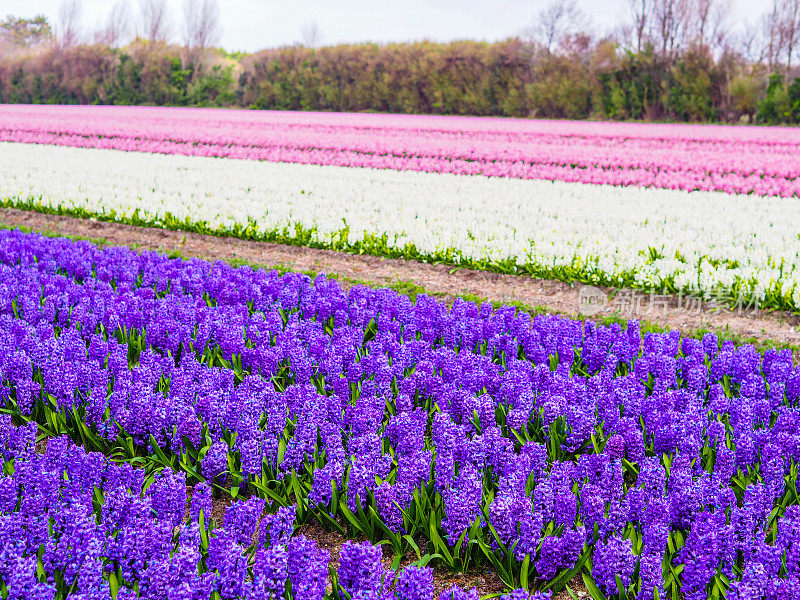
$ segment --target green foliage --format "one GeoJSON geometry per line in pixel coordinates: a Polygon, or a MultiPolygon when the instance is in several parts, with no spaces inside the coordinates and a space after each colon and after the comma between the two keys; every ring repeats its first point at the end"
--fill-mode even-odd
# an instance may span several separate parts
{"type": "Polygon", "coordinates": [[[0,42],[6,42],[17,47],[27,47],[34,46],[49,41],[53,35],[51,27],[46,17],[42,15],[38,15],[31,19],[11,16],[9,15],[6,19],[0,22],[0,42]]]}
{"type": "Polygon", "coordinates": [[[759,103],[756,118],[758,122],[769,124],[790,123],[800,122],[800,81],[796,78],[792,84],[787,88],[784,75],[779,72],[773,72],[769,77],[766,92],[766,97],[759,103]],[[790,87],[797,98],[793,101],[790,97],[789,91],[790,87]]]}
{"type": "Polygon", "coordinates": [[[713,67],[713,60],[709,53],[694,49],[685,54],[681,61],[672,67],[666,89],[667,97],[666,106],[668,110],[680,120],[695,122],[712,120],[714,112],[711,100],[712,83],[710,74],[713,67]]]}
{"type": "Polygon", "coordinates": [[[226,106],[234,104],[236,100],[233,83],[233,66],[224,67],[219,65],[214,65],[210,72],[200,72],[189,85],[187,99],[189,105],[198,106],[226,106]]]}
{"type": "MultiPolygon", "coordinates": [[[[675,57],[667,57],[648,45],[638,52],[623,49],[611,40],[594,41],[582,33],[565,40],[557,52],[548,52],[515,38],[493,43],[462,41],[447,43],[422,42],[382,45],[370,43],[311,48],[296,46],[265,50],[254,54],[228,53],[221,50],[192,51],[167,44],[137,40],[122,49],[96,44],[63,49],[45,46],[0,56],[0,102],[196,106],[237,106],[257,109],[507,116],[583,119],[588,118],[695,121],[734,120],[757,113],[759,121],[767,123],[800,122],[800,81],[787,86],[777,73],[767,87],[763,75],[736,58],[714,58],[706,47],[692,47],[675,57]]],[[[20,26],[13,18],[2,23],[10,30],[20,26]]]]}
{"type": "Polygon", "coordinates": [[[759,89],[758,83],[754,77],[750,75],[738,75],[732,79],[728,89],[732,100],[732,108],[736,113],[750,117],[754,115],[758,107],[759,89]]]}
{"type": "Polygon", "coordinates": [[[524,55],[523,45],[518,39],[490,44],[464,41],[442,44],[426,42],[380,46],[376,44],[343,45],[318,49],[294,47],[263,51],[244,59],[237,92],[241,104],[263,109],[366,111],[410,113],[465,114],[526,114],[525,87],[530,75],[530,67],[524,55]]]}
{"type": "Polygon", "coordinates": [[[591,101],[592,83],[591,76],[587,67],[567,57],[551,55],[537,63],[535,81],[526,88],[530,98],[531,104],[535,108],[537,116],[544,116],[552,118],[565,118],[572,119],[585,117],[591,113],[591,101]]]}
{"type": "Polygon", "coordinates": [[[0,55],[0,101],[14,103],[97,104],[196,106],[227,106],[236,103],[232,61],[222,58],[214,51],[191,55],[183,48],[138,40],[127,47],[118,49],[100,45],[82,45],[65,49],[50,47],[28,54],[0,55]]]}
{"type": "Polygon", "coordinates": [[[598,112],[601,117],[619,119],[641,119],[662,117],[665,110],[659,99],[659,91],[665,87],[665,63],[654,54],[653,48],[649,46],[639,53],[627,52],[618,60],[606,65],[599,73],[599,90],[597,94],[598,112]]]}

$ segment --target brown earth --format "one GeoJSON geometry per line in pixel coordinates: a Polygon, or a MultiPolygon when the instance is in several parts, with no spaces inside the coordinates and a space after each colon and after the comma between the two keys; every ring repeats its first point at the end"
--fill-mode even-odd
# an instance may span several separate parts
{"type": "Polygon", "coordinates": [[[711,329],[763,341],[771,340],[790,345],[800,345],[799,317],[790,313],[769,312],[743,308],[730,310],[708,302],[698,302],[691,297],[663,296],[629,290],[614,290],[515,275],[507,275],[397,259],[389,259],[324,250],[140,227],[2,208],[0,212],[0,221],[8,226],[22,226],[38,231],[103,239],[111,244],[164,252],[179,252],[181,256],[225,260],[239,260],[266,266],[334,274],[345,280],[367,281],[377,285],[411,282],[447,301],[461,295],[469,294],[494,301],[519,303],[532,307],[544,307],[549,311],[570,315],[589,312],[598,317],[613,315],[626,319],[637,318],[674,329],[684,330],[711,329]]]}

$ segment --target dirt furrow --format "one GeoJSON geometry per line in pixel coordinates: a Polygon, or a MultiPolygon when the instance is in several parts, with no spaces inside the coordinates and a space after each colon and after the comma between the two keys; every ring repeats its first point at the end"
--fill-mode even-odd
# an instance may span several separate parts
{"type": "Polygon", "coordinates": [[[674,329],[691,330],[706,328],[764,341],[768,340],[800,346],[800,320],[797,315],[756,310],[746,306],[732,309],[688,297],[658,295],[630,290],[614,290],[515,275],[507,275],[397,259],[389,259],[331,251],[141,227],[3,208],[0,212],[0,221],[7,226],[22,226],[38,231],[103,239],[111,244],[164,252],[178,252],[181,256],[225,260],[237,260],[273,267],[282,266],[291,270],[320,272],[337,275],[347,280],[361,280],[380,285],[410,282],[446,299],[467,294],[495,301],[519,303],[569,315],[590,314],[596,317],[616,315],[625,319],[637,318],[674,329]]]}

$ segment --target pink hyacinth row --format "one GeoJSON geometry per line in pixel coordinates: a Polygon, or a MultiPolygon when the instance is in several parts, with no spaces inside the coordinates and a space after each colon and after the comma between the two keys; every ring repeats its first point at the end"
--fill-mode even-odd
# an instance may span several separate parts
{"type": "Polygon", "coordinates": [[[0,105],[0,140],[157,153],[222,157],[308,164],[361,167],[647,187],[791,197],[800,194],[800,131],[793,128],[617,123],[458,117],[229,110],[188,108],[0,105]]]}

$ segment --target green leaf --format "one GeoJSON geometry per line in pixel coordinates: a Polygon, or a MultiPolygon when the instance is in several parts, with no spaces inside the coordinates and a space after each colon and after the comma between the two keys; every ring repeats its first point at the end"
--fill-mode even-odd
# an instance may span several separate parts
{"type": "Polygon", "coordinates": [[[520,574],[520,584],[521,588],[525,589],[529,589],[529,581],[528,583],[530,560],[530,556],[528,553],[522,563],[520,574]]]}
{"type": "Polygon", "coordinates": [[[608,600],[605,595],[601,592],[590,575],[583,573],[582,575],[585,586],[586,584],[587,590],[593,599],[594,600],[608,600]]]}
{"type": "Polygon", "coordinates": [[[302,487],[294,469],[293,468],[291,476],[291,483],[295,496],[295,503],[297,507],[298,517],[302,522],[304,512],[306,494],[303,493],[302,487]]]}
{"type": "Polygon", "coordinates": [[[431,561],[437,558],[443,558],[440,554],[426,554],[410,564],[414,565],[412,566],[416,566],[425,567],[431,561]]]}
{"type": "Polygon", "coordinates": [[[200,533],[201,541],[201,546],[205,549],[207,548],[209,543],[208,532],[208,528],[206,524],[206,518],[203,509],[200,509],[198,517],[198,524],[200,533]]]}
{"type": "Polygon", "coordinates": [[[620,600],[626,598],[626,591],[619,574],[615,574],[615,580],[620,600]]]}
{"type": "Polygon", "coordinates": [[[323,526],[327,526],[333,529],[342,535],[346,535],[346,529],[321,506],[314,504],[314,510],[310,511],[313,516],[318,519],[323,526]]]}
{"type": "Polygon", "coordinates": [[[435,518],[430,520],[429,527],[430,540],[434,544],[434,548],[443,556],[447,565],[452,568],[454,565],[453,557],[436,529],[435,523],[439,521],[435,518]]]}
{"type": "Polygon", "coordinates": [[[336,480],[331,482],[332,488],[331,512],[334,516],[338,513],[339,497],[336,480]]]}
{"type": "Polygon", "coordinates": [[[670,572],[664,578],[663,586],[665,590],[669,588],[672,584],[674,580],[674,575],[670,572]]]}
{"type": "Polygon", "coordinates": [[[527,440],[518,432],[514,429],[510,427],[509,426],[509,431],[513,434],[519,443],[524,446],[526,444],[527,440]]]}
{"type": "Polygon", "coordinates": [[[163,465],[171,465],[171,462],[166,456],[156,440],[152,434],[149,436],[150,444],[152,447],[153,452],[159,460],[163,465]]]}
{"type": "Polygon", "coordinates": [[[116,599],[118,593],[119,587],[119,583],[116,572],[112,571],[109,575],[109,584],[111,596],[112,598],[116,599]]]}
{"type": "Polygon", "coordinates": [[[567,592],[572,599],[573,600],[578,600],[578,599],[569,586],[567,585],[565,588],[567,592]]]}
{"type": "Polygon", "coordinates": [[[719,586],[718,581],[715,580],[711,592],[711,600],[719,600],[720,596],[720,590],[719,586]]]}
{"type": "MultiPolygon", "coordinates": [[[[421,552],[419,547],[411,535],[405,534],[407,535],[403,535],[403,539],[413,548],[416,554],[418,560],[421,560],[422,556],[421,552]]],[[[425,565],[420,565],[423,566],[425,565]]]]}
{"type": "Polygon", "coordinates": [[[282,438],[279,442],[278,445],[277,460],[277,464],[280,465],[283,461],[287,445],[285,439],[282,438]]]}
{"type": "Polygon", "coordinates": [[[465,539],[468,535],[468,531],[466,528],[462,533],[457,542],[454,548],[453,553],[454,557],[461,557],[461,548],[465,539]]]}
{"type": "Polygon", "coordinates": [[[352,512],[349,508],[345,502],[340,505],[340,510],[341,512],[352,526],[355,529],[361,533],[366,535],[366,532],[356,516],[352,512]]]}
{"type": "Polygon", "coordinates": [[[399,552],[401,545],[401,539],[398,534],[390,530],[376,512],[374,508],[370,505],[368,508],[368,513],[374,524],[383,531],[387,539],[391,544],[395,552],[399,552]]]}
{"type": "Polygon", "coordinates": [[[493,549],[488,546],[481,536],[476,539],[479,547],[486,557],[494,569],[496,574],[507,587],[512,588],[516,587],[516,582],[512,573],[508,571],[493,549]]]}
{"type": "Polygon", "coordinates": [[[191,457],[195,462],[198,460],[198,455],[199,451],[198,450],[193,443],[190,438],[185,435],[184,434],[181,438],[184,446],[186,450],[191,457]]]}
{"type": "Polygon", "coordinates": [[[543,585],[541,589],[548,589],[557,592],[559,591],[581,571],[586,564],[591,554],[589,549],[585,549],[573,569],[565,569],[551,580],[543,585]]]}
{"type": "Polygon", "coordinates": [[[490,522],[490,518],[488,512],[485,507],[482,506],[481,509],[483,515],[487,526],[494,539],[497,544],[502,555],[507,555],[509,554],[508,550],[494,527],[490,522]]]}
{"type": "Polygon", "coordinates": [[[257,480],[252,480],[249,484],[277,503],[284,507],[290,504],[289,500],[284,496],[272,489],[257,480]]]}

